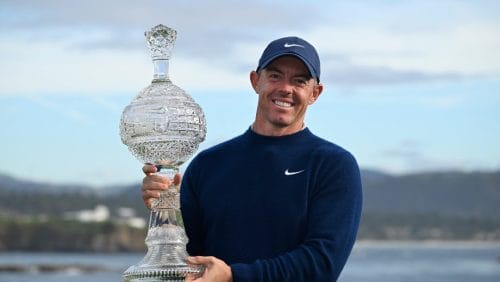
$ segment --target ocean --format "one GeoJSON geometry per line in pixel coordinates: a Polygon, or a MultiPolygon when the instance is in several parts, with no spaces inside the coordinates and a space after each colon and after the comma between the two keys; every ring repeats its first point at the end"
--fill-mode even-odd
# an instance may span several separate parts
{"type": "MultiPolygon", "coordinates": [[[[358,242],[338,282],[412,282],[416,281],[437,282],[500,282],[500,243],[440,242],[358,242]]],[[[77,253],[9,253],[0,253],[0,266],[15,265],[27,267],[30,271],[26,272],[0,272],[0,282],[24,282],[28,281],[47,282],[59,282],[66,281],[77,282],[90,281],[97,282],[122,281],[121,273],[130,265],[137,263],[145,254],[99,254],[77,253]],[[104,270],[93,272],[83,272],[74,267],[63,271],[51,272],[40,271],[35,268],[30,270],[29,266],[38,265],[61,265],[64,264],[102,267],[104,270]]]]}

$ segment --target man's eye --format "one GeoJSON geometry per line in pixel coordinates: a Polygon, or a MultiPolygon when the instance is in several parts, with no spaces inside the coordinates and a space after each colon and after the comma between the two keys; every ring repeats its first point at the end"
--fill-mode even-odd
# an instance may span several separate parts
{"type": "Polygon", "coordinates": [[[300,78],[296,78],[295,81],[296,84],[301,85],[305,85],[307,84],[307,80],[300,78]]]}

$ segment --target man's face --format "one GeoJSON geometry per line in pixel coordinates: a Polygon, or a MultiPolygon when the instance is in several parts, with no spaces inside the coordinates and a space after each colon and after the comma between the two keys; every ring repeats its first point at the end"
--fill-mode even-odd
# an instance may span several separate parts
{"type": "Polygon", "coordinates": [[[322,85],[317,83],[316,80],[311,77],[307,68],[302,61],[295,57],[291,56],[283,56],[273,61],[264,69],[257,73],[252,71],[251,76],[252,86],[259,96],[256,119],[253,127],[260,133],[264,133],[270,135],[284,135],[293,133],[299,131],[303,125],[305,113],[308,106],[314,103],[322,91],[322,85]]]}

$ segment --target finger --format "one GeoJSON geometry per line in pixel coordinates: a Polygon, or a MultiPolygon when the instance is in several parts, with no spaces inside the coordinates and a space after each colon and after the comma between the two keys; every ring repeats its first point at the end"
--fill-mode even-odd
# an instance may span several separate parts
{"type": "Polygon", "coordinates": [[[173,180],[163,175],[157,173],[155,174],[149,174],[142,179],[155,182],[161,182],[170,185],[172,181],[173,180]]]}
{"type": "Polygon", "coordinates": [[[167,188],[167,187],[171,185],[171,180],[168,179],[164,177],[156,175],[150,175],[143,178],[143,184],[142,186],[143,190],[156,189],[163,190],[167,188]]]}
{"type": "Polygon", "coordinates": [[[213,257],[197,256],[191,257],[191,256],[187,258],[188,263],[194,264],[198,264],[207,265],[213,263],[214,258],[213,257]]]}
{"type": "Polygon", "coordinates": [[[143,191],[142,192],[142,197],[145,201],[151,198],[160,198],[162,190],[145,190],[143,191]]]}
{"type": "Polygon", "coordinates": [[[153,193],[155,192],[146,192],[142,194],[142,198],[145,205],[149,208],[151,208],[155,200],[160,199],[160,194],[159,192],[153,193]]]}
{"type": "Polygon", "coordinates": [[[195,275],[189,274],[187,274],[184,281],[189,282],[201,281],[201,279],[198,279],[199,277],[195,275]]]}
{"type": "Polygon", "coordinates": [[[167,186],[162,187],[164,188],[158,189],[152,189],[150,185],[149,189],[143,186],[142,189],[142,193],[141,193],[143,201],[148,208],[151,209],[152,205],[154,199],[156,199],[160,198],[161,194],[161,192],[165,190],[167,186]]]}
{"type": "Polygon", "coordinates": [[[169,185],[165,185],[160,183],[155,183],[151,184],[145,185],[141,187],[141,193],[143,196],[152,197],[159,197],[159,193],[168,190],[169,185]]]}
{"type": "Polygon", "coordinates": [[[151,209],[153,205],[153,200],[155,199],[151,198],[148,198],[150,199],[145,199],[144,202],[148,209],[151,209]]]}
{"type": "Polygon", "coordinates": [[[180,186],[181,180],[181,175],[178,173],[174,175],[173,181],[174,185],[178,186],[179,184],[180,186]]]}
{"type": "Polygon", "coordinates": [[[143,166],[142,171],[147,175],[152,174],[157,172],[157,168],[153,164],[147,163],[143,166]]]}

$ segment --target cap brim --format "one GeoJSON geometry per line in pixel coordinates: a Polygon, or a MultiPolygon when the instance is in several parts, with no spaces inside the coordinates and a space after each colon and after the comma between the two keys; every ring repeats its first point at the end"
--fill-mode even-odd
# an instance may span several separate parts
{"type": "Polygon", "coordinates": [[[259,66],[258,65],[257,71],[258,71],[267,67],[274,60],[284,56],[293,56],[301,60],[307,68],[309,71],[310,76],[318,80],[319,82],[319,80],[313,68],[309,62],[304,58],[298,54],[297,53],[289,52],[291,53],[278,54],[267,59],[259,66]]]}

